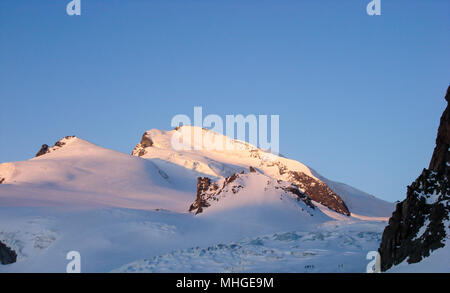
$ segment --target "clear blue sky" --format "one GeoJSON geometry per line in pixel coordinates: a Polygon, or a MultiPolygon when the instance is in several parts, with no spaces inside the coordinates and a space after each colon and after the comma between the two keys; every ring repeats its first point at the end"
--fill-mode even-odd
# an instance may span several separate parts
{"type": "Polygon", "coordinates": [[[444,96],[450,78],[450,1],[382,0],[382,16],[368,16],[364,10],[369,0],[298,1],[204,0],[191,1],[185,0],[82,0],[82,16],[66,16],[65,7],[69,0],[0,0],[0,162],[31,159],[43,143],[52,144],[65,135],[75,135],[105,147],[130,153],[144,131],[151,128],[170,129],[170,120],[175,114],[184,113],[192,117],[193,106],[203,106],[204,114],[280,114],[280,150],[284,155],[306,163],[328,178],[345,182],[384,199],[394,201],[405,197],[406,185],[410,184],[428,164],[431,157],[440,116],[445,107],[444,96]]]}

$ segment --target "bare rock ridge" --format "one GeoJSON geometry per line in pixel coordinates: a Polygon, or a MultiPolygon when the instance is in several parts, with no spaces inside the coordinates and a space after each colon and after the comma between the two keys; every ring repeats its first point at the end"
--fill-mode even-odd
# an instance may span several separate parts
{"type": "Polygon", "coordinates": [[[445,172],[448,168],[448,164],[446,163],[450,161],[450,154],[449,150],[450,146],[450,111],[448,105],[450,102],[450,87],[449,85],[445,98],[447,102],[447,107],[441,117],[437,136],[436,141],[436,145],[430,162],[429,169],[435,171],[439,173],[445,172]]]}
{"type": "Polygon", "coordinates": [[[428,169],[424,169],[421,174],[407,189],[406,199],[398,203],[383,234],[379,250],[381,257],[381,268],[383,272],[405,260],[409,263],[416,263],[429,256],[432,251],[445,246],[446,231],[449,227],[449,212],[450,186],[448,182],[449,173],[450,145],[450,111],[449,107],[450,97],[450,87],[449,85],[445,98],[447,102],[447,106],[441,118],[436,141],[436,146],[428,169]]]}
{"type": "Polygon", "coordinates": [[[67,136],[63,138],[55,143],[53,147],[50,148],[47,144],[43,144],[41,148],[37,154],[34,156],[37,157],[44,155],[62,147],[65,145],[66,145],[67,141],[72,139],[77,137],[75,136],[67,136]]]}
{"type": "MultiPolygon", "coordinates": [[[[195,214],[199,214],[199,213],[203,212],[203,209],[210,206],[206,198],[206,192],[210,189],[211,183],[212,183],[210,178],[206,177],[198,177],[197,188],[197,192],[196,199],[189,209],[189,212],[195,211],[195,214]]],[[[212,186],[212,190],[216,190],[218,189],[218,185],[217,184],[213,184],[212,186]]]]}
{"type": "MultiPolygon", "coordinates": [[[[278,161],[267,163],[261,160],[261,164],[272,165],[277,167],[280,175],[285,176],[286,180],[297,185],[301,189],[313,200],[322,204],[332,210],[347,216],[350,216],[350,212],[342,198],[331,189],[323,182],[316,179],[302,172],[289,170],[284,164],[278,161]]],[[[258,150],[251,150],[251,156],[253,157],[262,159],[258,150]]]]}
{"type": "Polygon", "coordinates": [[[47,144],[43,144],[41,148],[37,154],[36,153],[35,157],[38,157],[43,155],[49,152],[49,146],[47,144]]]}
{"type": "Polygon", "coordinates": [[[0,262],[3,266],[4,265],[13,263],[17,261],[17,256],[16,252],[4,244],[0,241],[0,262]]]}
{"type": "Polygon", "coordinates": [[[297,185],[300,189],[304,190],[307,195],[313,200],[320,203],[337,212],[345,215],[350,217],[350,212],[344,201],[332,190],[324,183],[313,178],[309,176],[302,172],[293,171],[289,171],[289,181],[297,185]]]}
{"type": "Polygon", "coordinates": [[[145,154],[145,148],[147,147],[151,147],[153,144],[153,142],[149,136],[148,137],[146,132],[142,136],[141,142],[136,145],[131,154],[134,155],[141,157],[142,156],[145,154]]]}
{"type": "MultiPolygon", "coordinates": [[[[197,195],[195,201],[190,205],[189,211],[198,214],[203,212],[205,208],[210,207],[212,202],[216,202],[220,201],[220,197],[227,193],[237,194],[245,187],[236,180],[246,174],[243,170],[241,173],[236,173],[224,179],[222,186],[221,186],[216,182],[212,182],[210,178],[204,177],[198,177],[197,188],[197,195]]],[[[274,184],[269,181],[266,184],[272,184],[273,189],[281,191],[279,193],[287,193],[293,196],[298,201],[302,200],[310,209],[315,209],[315,206],[312,204],[311,199],[294,184],[280,180],[274,180],[274,184]]],[[[247,174],[257,174],[257,171],[253,167],[249,167],[250,172],[247,174]]]]}

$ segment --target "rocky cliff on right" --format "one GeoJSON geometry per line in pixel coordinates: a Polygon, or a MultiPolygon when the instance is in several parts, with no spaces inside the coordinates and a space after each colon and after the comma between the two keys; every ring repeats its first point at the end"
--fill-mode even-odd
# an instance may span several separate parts
{"type": "MultiPolygon", "coordinates": [[[[450,186],[448,182],[450,162],[450,110],[448,105],[450,101],[450,87],[449,85],[445,98],[447,106],[441,118],[436,141],[436,145],[428,169],[424,169],[420,175],[407,189],[406,199],[397,204],[388,225],[384,230],[379,250],[381,258],[381,270],[385,271],[396,265],[405,262],[411,264],[420,262],[431,255],[433,251],[442,249],[448,242],[450,230],[449,211],[450,186]]],[[[449,259],[441,261],[449,262],[449,259]]]]}
{"type": "Polygon", "coordinates": [[[17,258],[17,255],[15,251],[14,251],[10,248],[0,241],[0,264],[3,265],[10,264],[16,262],[17,258]]]}

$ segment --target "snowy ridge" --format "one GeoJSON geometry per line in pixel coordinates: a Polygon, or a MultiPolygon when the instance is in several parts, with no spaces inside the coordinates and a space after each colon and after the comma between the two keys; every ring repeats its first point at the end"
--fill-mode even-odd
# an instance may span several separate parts
{"type": "Polygon", "coordinates": [[[32,205],[66,207],[112,206],[149,209],[163,208],[178,211],[185,210],[191,199],[191,193],[175,189],[169,178],[150,161],[103,148],[81,139],[73,137],[64,141],[65,145],[45,154],[27,161],[0,164],[0,177],[5,178],[0,191],[0,199],[3,204],[25,206],[32,205]],[[172,194],[171,198],[166,196],[172,194]]]}
{"type": "MultiPolygon", "coordinates": [[[[306,213],[313,217],[315,207],[308,196],[299,190],[297,186],[291,183],[275,179],[258,173],[253,168],[251,172],[246,174],[244,172],[236,173],[229,177],[223,178],[216,182],[212,182],[207,178],[199,178],[199,187],[196,201],[191,206],[189,211],[193,212],[197,214],[204,212],[221,211],[238,207],[260,205],[265,204],[273,207],[281,203],[287,205],[297,208],[302,212],[306,213]]],[[[285,211],[289,211],[288,206],[285,211]]]]}
{"type": "Polygon", "coordinates": [[[243,170],[247,170],[249,166],[261,167],[263,172],[269,175],[275,176],[283,172],[287,169],[302,172],[313,178],[317,179],[306,165],[296,161],[268,153],[248,143],[232,139],[223,135],[199,127],[189,126],[183,126],[170,131],[163,131],[155,129],[150,130],[145,133],[141,141],[132,152],[132,155],[148,159],[157,158],[198,171],[204,174],[216,177],[226,177],[243,170]],[[171,141],[175,132],[178,132],[179,137],[182,142],[186,139],[189,150],[174,150],[171,141]],[[223,145],[223,150],[217,150],[210,147],[207,141],[220,142],[219,145],[223,145]],[[197,131],[201,132],[203,140],[199,141],[193,134],[197,131]],[[184,137],[191,138],[190,142],[184,137]]]}
{"type": "Polygon", "coordinates": [[[69,144],[77,138],[74,136],[66,136],[55,143],[53,147],[50,147],[46,144],[42,145],[41,149],[39,151],[36,155],[35,157],[38,157],[57,150],[68,144],[69,144]]]}

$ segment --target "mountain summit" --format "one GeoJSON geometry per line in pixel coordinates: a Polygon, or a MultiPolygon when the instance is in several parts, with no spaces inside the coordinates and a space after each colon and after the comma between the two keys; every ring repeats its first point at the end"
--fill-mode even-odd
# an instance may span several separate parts
{"type": "MultiPolygon", "coordinates": [[[[348,206],[355,207],[371,203],[375,208],[368,211],[373,216],[388,216],[392,209],[391,204],[377,199],[365,193],[339,183],[333,182],[321,176],[302,163],[284,157],[271,154],[250,144],[224,136],[209,130],[192,126],[182,126],[170,131],[164,131],[153,129],[144,133],[141,140],[132,151],[132,155],[151,160],[170,177],[175,177],[186,184],[192,186],[192,177],[207,177],[213,180],[217,180],[229,177],[247,170],[251,167],[255,169],[260,173],[277,180],[282,180],[296,185],[300,191],[304,193],[312,200],[336,212],[349,217],[352,212],[348,206]],[[202,132],[202,136],[214,141],[221,141],[230,147],[220,150],[204,148],[205,141],[191,139],[194,131],[202,132]],[[183,150],[175,150],[171,145],[172,136],[176,133],[180,139],[188,138],[184,142],[187,148],[183,150]],[[190,170],[190,178],[184,178],[176,175],[180,168],[190,170]]],[[[352,213],[356,214],[360,211],[352,213]]]]}

